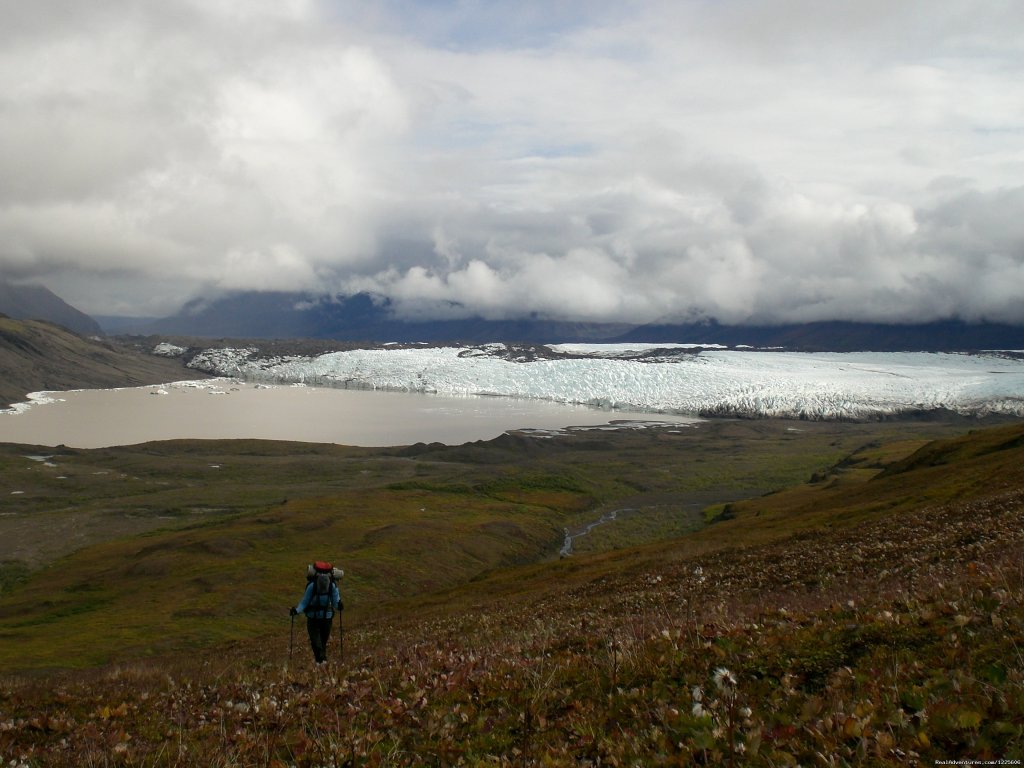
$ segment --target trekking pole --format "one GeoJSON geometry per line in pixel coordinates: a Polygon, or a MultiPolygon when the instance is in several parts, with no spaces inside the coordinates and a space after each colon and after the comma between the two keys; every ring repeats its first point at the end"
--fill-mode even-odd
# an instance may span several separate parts
{"type": "Polygon", "coordinates": [[[294,643],[294,624],[295,616],[294,613],[291,617],[291,631],[290,635],[289,656],[289,664],[292,658],[292,654],[294,643]]]}
{"type": "Polygon", "coordinates": [[[339,625],[339,642],[340,644],[339,661],[343,663],[344,657],[344,639],[343,616],[343,611],[338,611],[339,625]]]}

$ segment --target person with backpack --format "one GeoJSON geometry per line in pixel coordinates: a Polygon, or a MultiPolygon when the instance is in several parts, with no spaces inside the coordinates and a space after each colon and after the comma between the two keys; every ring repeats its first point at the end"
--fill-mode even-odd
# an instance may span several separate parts
{"type": "Polygon", "coordinates": [[[302,599],[298,605],[290,608],[291,617],[304,613],[307,620],[307,631],[316,663],[321,664],[326,662],[328,642],[331,632],[334,613],[342,611],[343,607],[337,582],[343,572],[328,563],[318,561],[308,566],[307,573],[307,585],[302,599]]]}

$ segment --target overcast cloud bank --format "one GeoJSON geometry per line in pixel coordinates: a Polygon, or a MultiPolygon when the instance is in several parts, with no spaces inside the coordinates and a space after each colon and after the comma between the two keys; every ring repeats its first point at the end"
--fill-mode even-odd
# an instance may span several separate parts
{"type": "Polygon", "coordinates": [[[255,289],[380,292],[407,318],[478,314],[495,320],[531,312],[560,320],[795,322],[836,319],[899,322],[949,318],[1024,323],[1024,88],[1024,5],[1016,3],[776,0],[550,4],[323,0],[181,0],[153,3],[6,0],[0,39],[0,270],[7,279],[39,281],[90,314],[169,314],[191,296],[255,289]]]}

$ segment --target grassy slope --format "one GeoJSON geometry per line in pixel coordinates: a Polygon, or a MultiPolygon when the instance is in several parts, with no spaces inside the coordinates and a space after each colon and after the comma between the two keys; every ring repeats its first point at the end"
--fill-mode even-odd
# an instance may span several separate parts
{"type": "MultiPolygon", "coordinates": [[[[682,539],[516,568],[489,570],[492,564],[534,550],[550,532],[553,516],[571,517],[584,496],[601,505],[619,495],[600,466],[567,482],[551,472],[551,455],[513,471],[506,465],[430,462],[413,482],[293,500],[256,514],[241,514],[198,527],[96,545],[63,561],[61,573],[43,573],[5,600],[5,644],[34,625],[55,639],[74,626],[46,619],[32,607],[55,579],[71,580],[86,602],[113,596],[123,569],[134,567],[195,592],[169,608],[211,610],[241,624],[283,586],[271,583],[294,570],[295,552],[328,531],[347,547],[359,574],[386,573],[378,583],[353,581],[352,592],[374,600],[452,585],[412,600],[391,599],[348,622],[346,659],[325,672],[311,670],[303,648],[289,669],[285,629],[258,642],[229,642],[217,657],[180,657],[35,682],[10,679],[0,693],[0,747],[39,764],[253,765],[394,764],[596,765],[600,764],[907,765],[948,757],[1019,758],[1024,735],[1024,428],[1018,425],[979,432],[940,443],[873,443],[816,469],[815,482],[723,508],[720,521],[682,539]],[[209,575],[247,563],[240,603],[226,609],[209,575]],[[412,570],[408,556],[431,565],[456,564],[451,571],[412,570]],[[246,559],[249,545],[258,551],[264,574],[246,559]],[[101,584],[110,593],[88,594],[89,584],[101,584]]],[[[185,619],[198,645],[217,636],[199,617],[182,616],[161,628],[179,633],[185,619]]],[[[95,610],[97,642],[111,614],[95,610]]],[[[583,461],[580,452],[567,451],[564,466],[583,461]]],[[[492,444],[477,453],[494,458],[492,444]]]]}
{"type": "MultiPolygon", "coordinates": [[[[0,316],[0,408],[23,401],[29,392],[50,390],[59,391],[88,387],[92,388],[144,385],[186,378],[180,361],[151,356],[112,340],[101,340],[82,337],[60,326],[40,321],[19,321],[0,316]]],[[[202,374],[189,370],[187,378],[201,378],[202,374]]]]}
{"type": "Polygon", "coordinates": [[[0,563],[8,588],[0,603],[0,668],[91,665],[171,648],[202,648],[214,642],[266,633],[279,623],[282,608],[295,600],[296,574],[309,558],[340,559],[350,575],[346,585],[356,621],[364,607],[461,583],[500,566],[554,557],[563,540],[563,529],[596,519],[607,509],[628,506],[639,511],[615,525],[616,545],[654,540],[694,520],[694,502],[758,495],[822,471],[852,449],[884,434],[917,430],[923,436],[942,429],[933,425],[805,425],[800,433],[784,422],[722,422],[688,430],[623,433],[612,439],[596,431],[561,440],[508,437],[465,446],[378,450],[253,441],[179,441],[105,450],[60,450],[45,463],[28,459],[31,449],[14,445],[0,448],[0,495],[8,499],[0,524],[0,563]],[[51,563],[26,581],[26,571],[51,563]]]}

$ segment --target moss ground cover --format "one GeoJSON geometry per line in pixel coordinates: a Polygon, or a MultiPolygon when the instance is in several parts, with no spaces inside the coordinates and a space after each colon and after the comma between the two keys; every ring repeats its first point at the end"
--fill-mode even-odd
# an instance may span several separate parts
{"type": "Polygon", "coordinates": [[[0,745],[28,765],[288,765],[815,765],[928,765],[941,758],[1019,759],[1024,729],[1024,564],[1020,561],[1024,500],[1019,492],[841,529],[814,539],[797,536],[767,547],[724,550],[696,560],[655,559],[629,571],[581,568],[574,583],[551,584],[534,595],[460,588],[476,608],[367,622],[346,637],[347,657],[319,670],[300,657],[289,667],[282,637],[269,648],[243,643],[227,647],[217,658],[128,665],[47,680],[8,679],[0,690],[5,719],[0,724],[0,745]],[[879,581],[879,550],[894,567],[879,581]],[[976,540],[970,548],[954,547],[964,538],[976,540]]]}
{"type": "Polygon", "coordinates": [[[144,446],[103,457],[83,451],[83,462],[137,462],[126,475],[162,483],[167,503],[202,496],[191,483],[208,483],[208,496],[228,500],[234,482],[245,501],[220,514],[173,520],[163,528],[96,539],[45,568],[12,570],[9,590],[0,600],[0,753],[17,765],[908,765],[950,757],[1019,759],[1024,729],[1024,441],[1020,425],[963,434],[963,425],[852,425],[848,433],[812,427],[811,440],[793,441],[797,425],[727,423],[712,435],[718,464],[701,475],[700,446],[687,435],[626,434],[617,448],[570,440],[516,448],[514,442],[364,452],[330,447],[300,450],[281,444],[144,446]],[[654,513],[645,527],[622,529],[632,548],[612,539],[588,555],[557,560],[562,527],[611,505],[641,498],[654,507],[712,501],[724,465],[744,465],[744,482],[762,487],[788,474],[810,481],[745,501],[724,501],[719,521],[675,539],[654,513]],[[347,576],[344,656],[317,670],[310,665],[300,627],[291,657],[286,606],[297,598],[296,568],[326,543],[344,555],[347,576]],[[962,435],[951,440],[926,441],[942,429],[962,435]],[[227,470],[208,481],[203,463],[227,470]],[[177,481],[167,460],[184,465],[177,481]],[[777,454],[790,444],[792,465],[777,454]]]}

